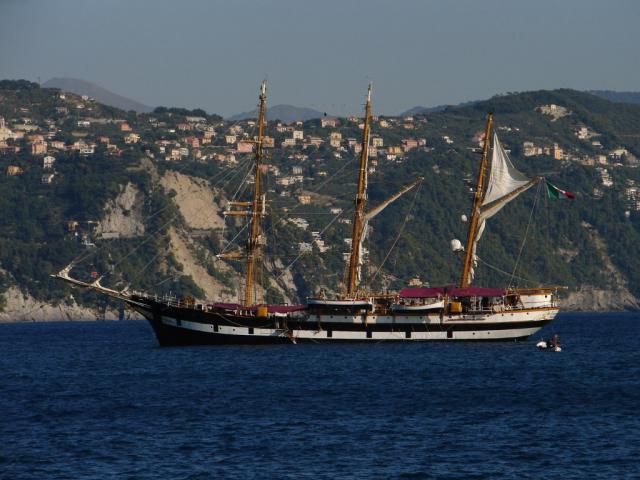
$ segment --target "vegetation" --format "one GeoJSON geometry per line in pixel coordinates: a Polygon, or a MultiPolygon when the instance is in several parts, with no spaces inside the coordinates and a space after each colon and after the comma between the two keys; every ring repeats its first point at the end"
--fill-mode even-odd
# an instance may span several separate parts
{"type": "MultiPolygon", "coordinates": [[[[369,265],[364,272],[364,284],[377,288],[399,288],[415,277],[431,284],[450,284],[458,281],[461,260],[448,246],[453,237],[465,242],[467,225],[459,219],[470,211],[470,186],[476,174],[479,154],[472,152],[474,134],[483,129],[486,112],[493,110],[501,140],[520,169],[529,175],[542,174],[561,187],[578,193],[576,202],[547,200],[543,186],[531,189],[489,221],[477,253],[481,259],[475,282],[486,286],[556,284],[574,288],[586,284],[604,288],[626,287],[640,297],[640,213],[624,191],[640,181],[640,173],[631,158],[640,154],[640,106],[616,104],[571,89],[502,95],[485,101],[416,116],[409,132],[399,122],[386,129],[374,124],[373,134],[382,137],[385,145],[398,145],[405,137],[426,138],[426,148],[416,148],[395,162],[378,157],[376,171],[370,176],[369,205],[373,207],[419,174],[425,178],[421,186],[397,201],[373,221],[365,247],[369,250],[369,265]],[[598,168],[575,160],[622,146],[631,153],[617,165],[608,167],[614,186],[605,188],[598,168]],[[526,140],[571,150],[574,160],[555,161],[549,156],[524,157],[522,145],[526,140]],[[570,115],[554,120],[536,111],[537,106],[553,103],[569,109],[570,115]],[[576,128],[585,125],[598,133],[602,148],[576,138],[576,128]],[[619,285],[606,265],[608,261],[623,275],[626,285],[619,285]]],[[[12,282],[40,300],[55,303],[69,297],[69,288],[49,276],[74,259],[81,259],[74,274],[86,279],[106,274],[110,285],[202,298],[204,293],[171,254],[167,229],[188,230],[175,203],[175,193],[159,188],[157,177],[169,169],[205,179],[226,198],[243,191],[241,185],[251,161],[241,158],[235,168],[216,161],[182,160],[179,165],[161,160],[155,140],[181,138],[168,130],[189,116],[203,118],[222,133],[226,127],[219,116],[199,110],[160,107],[150,114],[136,114],[88,102],[82,115],[68,105],[68,113],[61,113],[58,91],[24,81],[0,81],[0,115],[9,120],[25,117],[40,125],[55,122],[55,138],[69,143],[106,134],[118,145],[117,153],[99,144],[94,154],[87,156],[76,151],[56,152],[54,182],[42,183],[42,156],[30,155],[26,141],[10,143],[23,149],[0,154],[0,266],[7,274],[0,274],[0,311],[3,306],[2,294],[12,282]],[[105,217],[105,205],[117,196],[128,182],[143,192],[142,215],[147,238],[99,239],[94,233],[94,224],[105,217]],[[124,144],[115,121],[124,119],[146,140],[140,144],[124,144]],[[85,115],[106,119],[78,132],[77,121],[85,115]],[[21,167],[22,175],[5,175],[8,165],[21,167]]],[[[352,152],[338,152],[325,144],[305,149],[303,157],[295,157],[299,150],[269,149],[267,163],[287,175],[296,167],[302,167],[303,183],[294,187],[279,186],[270,172],[265,177],[271,214],[265,227],[267,272],[262,280],[269,301],[280,302],[285,300],[275,287],[284,268],[290,265],[295,289],[287,293],[303,298],[322,289],[339,290],[351,225],[333,221],[328,209],[341,208],[343,218],[350,218],[357,160],[352,152]],[[298,243],[313,243],[312,232],[320,232],[328,250],[322,254],[315,245],[311,254],[300,254],[298,243]],[[304,217],[310,222],[307,232],[291,224],[290,218],[304,217]],[[315,197],[309,205],[300,205],[295,197],[304,192],[315,197]]],[[[229,222],[224,239],[218,231],[196,238],[195,258],[215,278],[231,291],[235,281],[212,258],[228,240],[241,233],[242,223],[229,222]]],[[[319,120],[311,120],[298,127],[308,135],[326,138],[331,131],[339,130],[344,138],[360,138],[358,124],[343,119],[340,128],[322,128],[319,120]]],[[[73,292],[80,304],[100,305],[93,293],[73,292]]],[[[271,123],[267,132],[279,144],[288,134],[276,131],[271,123]]],[[[241,263],[232,265],[241,274],[241,263]]]]}

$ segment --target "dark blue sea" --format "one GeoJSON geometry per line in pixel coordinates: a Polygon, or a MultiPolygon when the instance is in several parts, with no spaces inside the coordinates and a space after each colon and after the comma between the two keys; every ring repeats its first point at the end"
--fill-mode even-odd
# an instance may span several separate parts
{"type": "Polygon", "coordinates": [[[165,479],[254,478],[505,479],[542,478],[585,479],[640,478],[640,314],[564,314],[529,341],[517,343],[434,343],[160,348],[146,322],[0,324],[0,479],[165,479]],[[561,354],[536,350],[536,340],[558,332],[565,348],[561,354]]]}

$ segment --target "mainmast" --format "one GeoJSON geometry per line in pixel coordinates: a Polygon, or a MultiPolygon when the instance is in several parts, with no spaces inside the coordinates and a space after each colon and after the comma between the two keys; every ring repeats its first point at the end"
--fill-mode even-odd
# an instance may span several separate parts
{"type": "MultiPolygon", "coordinates": [[[[250,216],[249,234],[246,245],[246,272],[244,289],[243,304],[247,306],[253,304],[253,289],[255,284],[256,262],[260,255],[260,248],[262,244],[260,229],[262,218],[265,214],[266,206],[265,196],[262,191],[261,179],[263,152],[263,138],[265,122],[266,102],[266,81],[262,82],[260,90],[258,113],[258,135],[255,141],[256,147],[255,154],[253,198],[251,202],[241,201],[228,202],[230,207],[249,207],[251,210],[229,210],[224,212],[225,216],[250,216]]],[[[221,258],[243,258],[242,254],[235,252],[217,255],[221,258]]]]}
{"type": "Polygon", "coordinates": [[[473,262],[475,237],[477,232],[477,228],[484,192],[484,181],[490,142],[490,135],[492,124],[493,114],[489,113],[487,116],[482,156],[475,192],[470,223],[469,228],[466,246],[466,251],[460,283],[461,288],[467,287],[469,283],[469,274],[473,262]]]}
{"type": "Polygon", "coordinates": [[[351,247],[351,251],[346,278],[344,282],[346,289],[346,295],[351,297],[355,293],[357,286],[358,269],[360,265],[361,244],[363,232],[364,212],[367,196],[366,192],[367,186],[367,177],[369,146],[370,120],[371,110],[371,97],[372,85],[369,83],[365,111],[365,119],[362,139],[360,164],[357,191],[355,199],[355,209],[354,214],[351,247]]]}
{"type": "Polygon", "coordinates": [[[258,136],[256,144],[255,166],[254,177],[254,190],[250,230],[246,248],[247,252],[244,304],[251,305],[252,301],[252,292],[255,279],[255,271],[256,261],[259,254],[260,242],[259,242],[261,218],[265,212],[265,199],[261,189],[261,167],[263,155],[263,132],[265,121],[266,97],[266,81],[262,82],[259,99],[258,120],[258,136]]]}

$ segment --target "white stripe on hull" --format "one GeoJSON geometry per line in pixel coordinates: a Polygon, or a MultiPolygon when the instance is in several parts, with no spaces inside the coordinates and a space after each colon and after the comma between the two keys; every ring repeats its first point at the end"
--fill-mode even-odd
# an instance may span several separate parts
{"type": "MultiPolygon", "coordinates": [[[[399,331],[391,332],[352,330],[330,330],[326,328],[331,322],[322,318],[325,328],[320,330],[292,330],[286,334],[283,329],[219,325],[216,332],[212,324],[181,320],[166,316],[159,318],[162,324],[194,332],[210,333],[219,336],[275,337],[322,341],[401,341],[478,340],[502,340],[526,337],[535,334],[543,325],[544,321],[553,319],[557,313],[557,309],[486,315],[480,317],[466,316],[457,320],[447,320],[442,323],[439,316],[423,316],[395,317],[396,321],[401,319],[401,323],[397,324],[399,331]],[[439,331],[412,331],[410,326],[419,324],[439,325],[439,331]],[[483,329],[483,324],[499,324],[501,323],[515,323],[512,328],[483,329]],[[475,330],[448,330],[457,325],[474,325],[479,327],[475,330]],[[517,327],[517,321],[529,323],[539,321],[540,325],[517,327]],[[410,338],[406,337],[406,331],[410,331],[410,338]]],[[[361,326],[363,318],[353,317],[333,316],[332,322],[353,322],[361,326]]],[[[389,324],[394,317],[390,316],[368,317],[367,323],[389,324]]],[[[314,315],[308,322],[312,325],[318,325],[314,315]]]]}

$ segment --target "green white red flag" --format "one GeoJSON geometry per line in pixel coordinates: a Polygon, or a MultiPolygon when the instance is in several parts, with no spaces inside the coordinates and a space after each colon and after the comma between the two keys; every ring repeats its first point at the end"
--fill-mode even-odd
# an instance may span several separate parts
{"type": "Polygon", "coordinates": [[[547,188],[547,193],[549,198],[554,199],[565,199],[563,198],[571,199],[575,199],[575,195],[571,192],[560,189],[548,181],[545,180],[547,188]]]}

